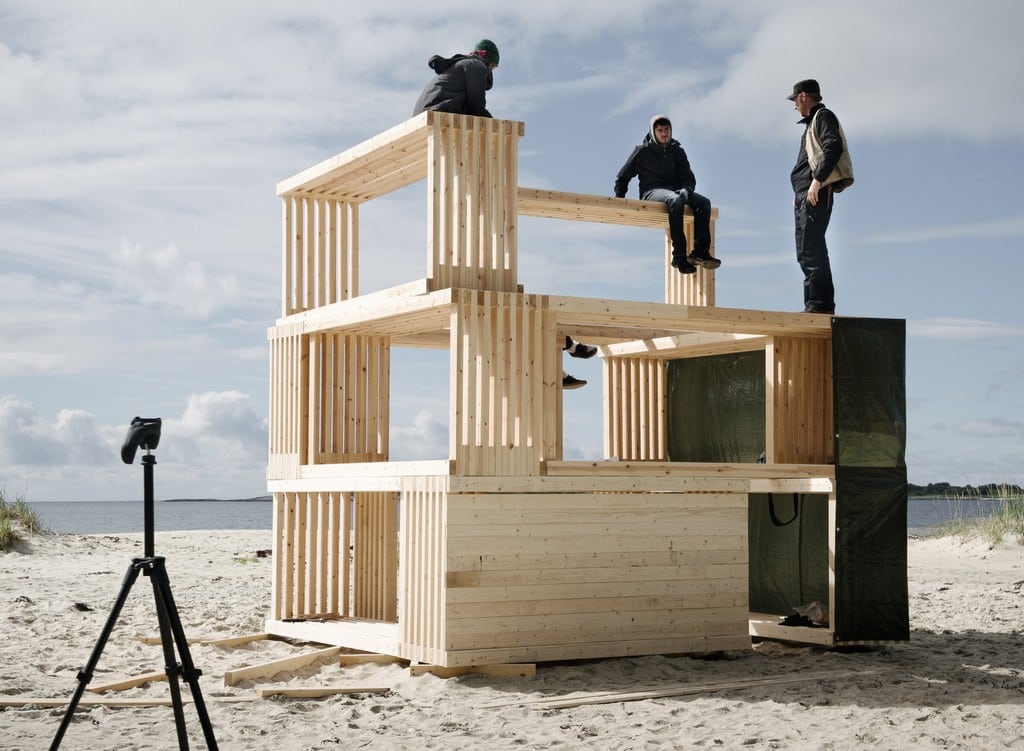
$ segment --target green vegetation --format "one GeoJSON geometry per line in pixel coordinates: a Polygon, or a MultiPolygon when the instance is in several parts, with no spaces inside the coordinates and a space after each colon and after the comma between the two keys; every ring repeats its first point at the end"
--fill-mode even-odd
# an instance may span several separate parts
{"type": "Polygon", "coordinates": [[[1002,498],[1005,494],[1024,495],[1024,490],[1016,485],[990,483],[977,486],[968,485],[964,486],[956,486],[946,482],[939,482],[921,486],[908,483],[908,498],[915,498],[981,498],[1002,498]]]}
{"type": "Polygon", "coordinates": [[[982,498],[995,499],[997,506],[992,514],[980,517],[964,515],[941,526],[936,533],[940,536],[957,536],[967,539],[982,538],[994,545],[999,543],[1005,538],[1015,537],[1020,544],[1024,544],[1024,492],[1016,485],[990,486],[986,493],[976,492],[969,495],[952,496],[954,500],[963,503],[965,511],[970,504],[975,504],[982,498]]]}
{"type": "Polygon", "coordinates": [[[0,551],[8,550],[25,533],[34,533],[42,531],[42,525],[35,511],[31,509],[22,497],[18,497],[13,503],[8,501],[4,491],[0,489],[0,551]]]}

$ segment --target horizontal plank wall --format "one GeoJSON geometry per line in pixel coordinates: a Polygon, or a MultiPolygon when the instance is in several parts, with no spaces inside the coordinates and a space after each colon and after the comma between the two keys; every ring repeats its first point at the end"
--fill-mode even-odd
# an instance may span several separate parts
{"type": "Polygon", "coordinates": [[[435,288],[454,287],[514,291],[517,285],[516,242],[519,122],[435,113],[428,141],[427,189],[428,193],[427,270],[435,288]]]}
{"type": "Polygon", "coordinates": [[[834,460],[834,439],[831,341],[827,339],[774,336],[766,346],[766,461],[773,463],[833,464],[834,460]]]}
{"type": "Polygon", "coordinates": [[[723,491],[703,493],[523,493],[453,494],[448,496],[445,636],[446,664],[451,665],[738,649],[748,647],[747,537],[746,494],[723,491]]]}
{"type": "Polygon", "coordinates": [[[636,357],[606,357],[603,362],[604,408],[604,455],[623,461],[664,461],[667,456],[666,395],[666,360],[636,357]]]}

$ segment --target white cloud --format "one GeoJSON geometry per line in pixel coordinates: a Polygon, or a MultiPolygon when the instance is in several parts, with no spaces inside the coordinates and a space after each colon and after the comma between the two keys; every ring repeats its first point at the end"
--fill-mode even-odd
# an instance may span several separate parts
{"type": "Polygon", "coordinates": [[[976,341],[986,339],[1020,338],[1024,335],[1024,326],[967,319],[939,318],[927,320],[911,320],[906,324],[909,336],[931,339],[976,341]]]}
{"type": "Polygon", "coordinates": [[[954,427],[955,431],[967,436],[985,438],[1024,437],[1024,423],[1017,421],[1000,418],[992,418],[987,420],[974,420],[961,423],[954,427]]]}
{"type": "Polygon", "coordinates": [[[138,299],[142,305],[156,305],[178,310],[187,316],[206,317],[218,310],[230,307],[242,297],[242,289],[237,279],[229,275],[213,279],[200,261],[185,259],[174,244],[155,251],[148,251],[139,246],[129,244],[127,240],[122,240],[119,250],[114,255],[118,286],[138,299]]]}
{"type": "Polygon", "coordinates": [[[391,451],[391,458],[397,461],[448,458],[448,424],[436,419],[430,412],[421,410],[415,414],[412,425],[404,426],[395,426],[390,429],[391,451]]]}
{"type": "MultiPolygon", "coordinates": [[[[124,425],[106,425],[99,423],[94,415],[79,409],[62,409],[53,417],[46,417],[34,404],[11,395],[0,397],[0,487],[7,487],[12,495],[25,492],[28,500],[111,500],[138,495],[138,478],[121,468],[120,449],[128,434],[130,418],[124,425]]],[[[253,410],[248,396],[237,392],[192,394],[181,416],[165,418],[155,455],[160,466],[161,497],[249,497],[264,494],[267,438],[265,419],[253,410]]]]}

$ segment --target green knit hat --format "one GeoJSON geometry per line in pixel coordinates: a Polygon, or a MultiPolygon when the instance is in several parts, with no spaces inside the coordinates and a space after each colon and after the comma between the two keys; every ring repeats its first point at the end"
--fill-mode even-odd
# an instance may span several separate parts
{"type": "Polygon", "coordinates": [[[482,39],[474,46],[474,51],[483,52],[485,62],[497,66],[499,63],[499,52],[495,43],[488,39],[482,39]]]}

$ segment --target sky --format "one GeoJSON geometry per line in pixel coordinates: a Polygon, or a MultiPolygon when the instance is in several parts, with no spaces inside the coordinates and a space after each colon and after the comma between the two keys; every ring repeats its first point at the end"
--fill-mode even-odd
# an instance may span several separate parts
{"type": "MultiPolygon", "coordinates": [[[[1019,40],[1024,4],[1011,0],[958,4],[916,0],[848,3],[742,0],[591,0],[585,5],[551,0],[496,4],[474,2],[284,3],[262,0],[164,3],[0,0],[0,488],[9,500],[135,500],[142,496],[142,471],[119,460],[129,423],[136,415],[164,420],[155,471],[155,498],[244,498],[267,494],[268,330],[281,314],[281,210],[276,184],[405,120],[429,74],[427,58],[469,51],[482,36],[496,41],[502,57],[487,104],[494,116],[526,123],[519,154],[520,185],[610,196],[615,174],[656,113],[667,113],[697,175],[697,188],[718,208],[716,296],[719,306],[796,312],[802,308],[802,276],[795,259],[789,177],[803,133],[788,95],[797,79],[817,78],[849,141],[857,183],[837,198],[828,236],[839,314],[907,320],[907,464],[910,483],[1024,483],[1024,252],[1024,208],[1018,196],[1024,153],[1024,57],[1019,40]]],[[[663,301],[662,232],[523,217],[519,237],[520,281],[530,293],[663,301]]],[[[425,188],[421,182],[361,208],[361,289],[364,293],[425,277],[425,188]]],[[[392,459],[442,458],[447,442],[447,353],[399,350],[393,358],[392,459]]],[[[600,361],[565,359],[566,370],[590,384],[565,395],[565,459],[602,458],[600,361]]]]}

